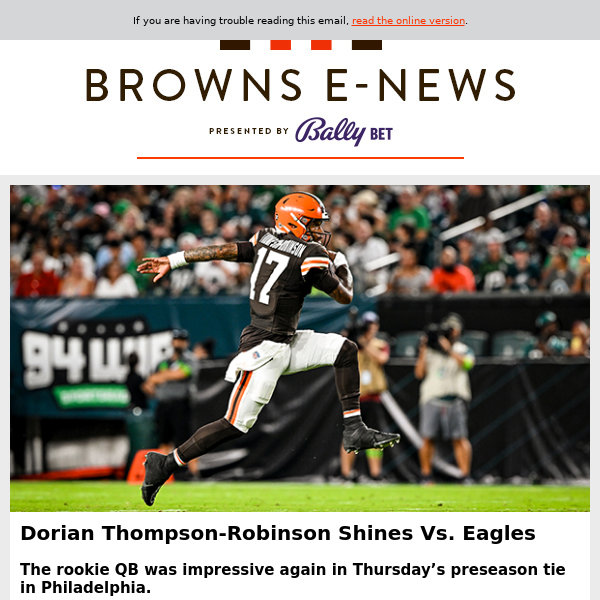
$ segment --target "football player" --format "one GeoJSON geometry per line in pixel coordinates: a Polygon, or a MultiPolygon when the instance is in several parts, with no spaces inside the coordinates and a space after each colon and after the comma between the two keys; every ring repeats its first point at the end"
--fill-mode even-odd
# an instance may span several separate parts
{"type": "Polygon", "coordinates": [[[199,428],[186,442],[167,455],[149,451],[146,457],[142,498],[147,505],[152,505],[160,488],[175,470],[225,442],[243,435],[252,427],[263,407],[268,403],[280,376],[328,365],[334,366],[336,386],[343,410],[343,447],[348,452],[392,446],[401,436],[367,428],[361,418],[359,398],[359,374],[356,343],[336,334],[323,334],[310,331],[296,331],[304,299],[314,287],[323,291],[341,304],[349,304],[353,297],[353,281],[344,254],[326,251],[331,234],[323,229],[323,223],[329,219],[323,203],[311,194],[297,191],[280,199],[275,208],[275,227],[261,230],[248,241],[201,247],[158,258],[145,258],[138,268],[138,272],[155,274],[153,281],[158,281],[172,270],[194,262],[220,260],[253,263],[250,285],[251,324],[242,331],[238,353],[227,369],[225,379],[234,383],[225,417],[199,428]]]}

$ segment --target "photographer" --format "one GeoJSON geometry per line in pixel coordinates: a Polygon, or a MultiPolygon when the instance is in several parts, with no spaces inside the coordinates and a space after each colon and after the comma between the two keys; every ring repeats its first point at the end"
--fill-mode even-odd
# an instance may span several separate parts
{"type": "MultiPolygon", "coordinates": [[[[383,391],[387,390],[387,383],[384,366],[389,361],[390,353],[390,345],[384,340],[377,336],[379,329],[379,317],[375,312],[367,311],[355,322],[356,313],[352,313],[351,327],[347,330],[347,337],[358,345],[358,359],[360,375],[360,399],[361,413],[366,424],[371,427],[379,427],[384,418],[380,395],[383,391]]],[[[370,479],[373,482],[384,482],[381,475],[382,467],[383,449],[369,449],[365,452],[367,460],[370,479]]],[[[340,468],[342,480],[353,481],[353,468],[356,456],[354,453],[346,453],[342,445],[340,452],[340,468]]]]}
{"type": "Polygon", "coordinates": [[[474,353],[464,344],[458,341],[463,329],[462,317],[454,313],[450,313],[439,326],[430,325],[421,340],[418,358],[414,369],[415,377],[422,381],[420,388],[420,433],[423,438],[423,446],[419,449],[422,483],[432,483],[431,467],[435,449],[435,440],[439,437],[452,440],[456,462],[462,474],[462,482],[469,482],[472,451],[471,446],[467,438],[467,412],[465,403],[471,400],[471,392],[468,372],[475,364],[474,353]]]}

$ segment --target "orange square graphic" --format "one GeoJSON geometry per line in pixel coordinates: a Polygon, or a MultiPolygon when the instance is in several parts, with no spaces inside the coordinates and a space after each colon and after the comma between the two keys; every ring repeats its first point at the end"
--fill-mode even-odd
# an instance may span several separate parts
{"type": "Polygon", "coordinates": [[[291,40],[271,40],[270,45],[270,49],[273,50],[291,50],[291,40]]]}
{"type": "Polygon", "coordinates": [[[311,50],[331,50],[332,48],[332,41],[330,40],[311,40],[311,50]]]}

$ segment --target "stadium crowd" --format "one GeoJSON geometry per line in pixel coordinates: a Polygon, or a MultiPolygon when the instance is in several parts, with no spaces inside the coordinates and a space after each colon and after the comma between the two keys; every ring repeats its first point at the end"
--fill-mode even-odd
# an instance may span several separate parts
{"type": "Polygon", "coordinates": [[[200,263],[176,271],[153,286],[150,278],[135,271],[142,257],[164,255],[198,246],[248,239],[260,228],[273,225],[273,208],[280,197],[298,188],[321,197],[330,214],[332,239],[328,249],[345,252],[355,278],[355,292],[373,295],[388,293],[396,294],[506,292],[526,293],[540,289],[554,294],[590,292],[590,186],[429,185],[319,186],[246,186],[234,185],[160,186],[14,186],[10,187],[10,261],[11,297],[61,296],[74,297],[90,296],[116,298],[152,295],[247,294],[251,265],[225,262],[200,263]],[[492,223],[489,212],[539,191],[544,192],[545,199],[492,223]],[[441,245],[438,241],[440,233],[480,216],[485,223],[441,245]],[[373,261],[389,257],[385,265],[375,269],[373,261]]]}

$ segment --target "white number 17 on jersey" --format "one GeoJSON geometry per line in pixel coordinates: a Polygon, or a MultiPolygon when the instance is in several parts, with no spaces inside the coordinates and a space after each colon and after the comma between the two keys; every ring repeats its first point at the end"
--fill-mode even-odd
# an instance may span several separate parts
{"type": "Polygon", "coordinates": [[[250,299],[254,301],[256,292],[255,288],[258,275],[264,263],[268,265],[275,262],[276,266],[260,291],[258,301],[268,306],[270,298],[268,294],[289,263],[290,257],[262,246],[258,251],[257,256],[257,260],[252,273],[250,284],[250,299]]]}

